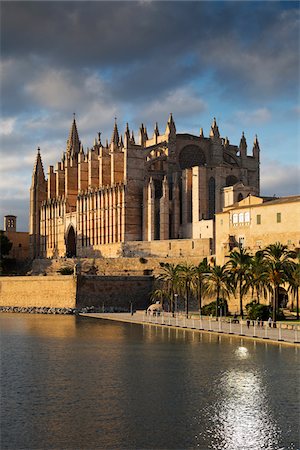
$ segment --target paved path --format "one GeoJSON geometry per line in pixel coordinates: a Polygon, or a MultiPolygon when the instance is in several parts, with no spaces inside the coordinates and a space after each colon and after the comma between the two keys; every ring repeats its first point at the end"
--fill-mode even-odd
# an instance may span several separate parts
{"type": "Polygon", "coordinates": [[[265,321],[264,326],[251,325],[247,327],[246,321],[240,321],[240,323],[233,323],[227,319],[223,319],[218,321],[214,318],[202,317],[201,319],[197,318],[191,318],[187,319],[181,315],[174,317],[169,313],[165,313],[159,316],[154,316],[146,315],[144,311],[138,311],[132,315],[129,313],[81,313],[80,316],[117,321],[141,324],[147,324],[157,326],[196,330],[203,332],[217,333],[238,336],[242,336],[251,339],[296,345],[300,345],[300,328],[294,325],[293,329],[287,329],[285,326],[277,324],[277,328],[271,328],[265,321]]]}

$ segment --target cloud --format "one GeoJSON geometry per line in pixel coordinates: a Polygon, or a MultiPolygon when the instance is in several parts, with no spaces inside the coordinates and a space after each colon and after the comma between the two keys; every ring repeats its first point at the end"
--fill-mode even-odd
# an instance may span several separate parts
{"type": "Polygon", "coordinates": [[[264,124],[270,121],[272,117],[271,112],[268,108],[264,107],[251,111],[238,111],[235,115],[235,120],[236,120],[242,125],[246,125],[246,126],[259,124],[260,125],[264,124]]]}
{"type": "Polygon", "coordinates": [[[205,101],[199,97],[199,95],[192,89],[188,87],[181,87],[167,92],[163,99],[155,99],[140,106],[138,113],[134,116],[134,120],[137,125],[140,122],[148,122],[152,125],[157,121],[166,124],[170,113],[172,112],[175,120],[182,121],[188,116],[199,115],[205,111],[207,107],[205,101]]]}
{"type": "Polygon", "coordinates": [[[0,122],[0,135],[4,135],[6,136],[11,135],[14,129],[14,126],[16,121],[16,117],[9,117],[11,118],[1,119],[0,122]]]}
{"type": "Polygon", "coordinates": [[[269,195],[284,196],[300,194],[300,182],[299,178],[300,168],[299,163],[293,164],[283,164],[278,161],[272,160],[266,160],[261,166],[261,191],[262,195],[269,195]]]}

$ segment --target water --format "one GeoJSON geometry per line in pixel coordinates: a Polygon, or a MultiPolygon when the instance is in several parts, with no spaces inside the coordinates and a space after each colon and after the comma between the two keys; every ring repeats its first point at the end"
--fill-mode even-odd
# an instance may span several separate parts
{"type": "Polygon", "coordinates": [[[67,316],[44,316],[20,314],[1,314],[0,319],[1,331],[1,449],[49,449],[62,450],[87,449],[187,449],[191,448],[244,450],[271,449],[295,449],[300,448],[298,426],[299,374],[298,370],[299,352],[294,348],[184,331],[118,323],[67,316]]]}

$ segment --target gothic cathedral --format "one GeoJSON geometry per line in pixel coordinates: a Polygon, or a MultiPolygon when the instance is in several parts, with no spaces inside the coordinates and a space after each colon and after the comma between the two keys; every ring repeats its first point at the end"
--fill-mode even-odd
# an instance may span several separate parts
{"type": "Polygon", "coordinates": [[[160,134],[157,123],[149,139],[145,125],[140,126],[138,143],[127,125],[124,136],[120,135],[115,122],[110,143],[103,144],[99,133],[92,148],[85,150],[79,138],[75,116],[72,123],[66,149],[56,167],[49,166],[46,179],[39,148],[34,167],[30,192],[30,245],[32,258],[44,258],[65,256],[92,257],[101,256],[104,246],[116,246],[133,241],[173,240],[184,239],[201,239],[199,224],[213,220],[215,213],[249,195],[259,195],[259,144],[256,136],[251,154],[247,154],[247,143],[243,133],[239,145],[232,145],[227,137],[221,139],[216,119],[212,124],[209,135],[205,137],[201,128],[199,136],[176,133],[175,124],[171,113],[164,133],[160,134]]]}

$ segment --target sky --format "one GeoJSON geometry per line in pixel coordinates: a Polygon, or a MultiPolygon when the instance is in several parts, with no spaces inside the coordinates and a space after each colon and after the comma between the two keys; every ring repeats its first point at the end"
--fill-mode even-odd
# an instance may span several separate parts
{"type": "Polygon", "coordinates": [[[258,135],[261,151],[261,195],[291,195],[300,193],[300,92],[299,88],[300,72],[300,2],[256,1],[196,1],[145,1],[114,2],[82,1],[1,1],[1,87],[0,148],[1,152],[0,177],[0,215],[13,214],[18,216],[18,231],[28,231],[29,198],[32,170],[39,146],[45,170],[59,161],[65,148],[74,112],[83,148],[92,147],[97,132],[102,132],[102,141],[111,137],[115,116],[120,132],[124,132],[126,121],[136,134],[142,121],[151,136],[156,120],[162,133],[165,128],[169,113],[173,113],[177,131],[198,135],[201,127],[207,137],[214,116],[216,117],[221,136],[228,136],[231,143],[238,145],[243,130],[251,153],[254,136],[258,135]]]}

